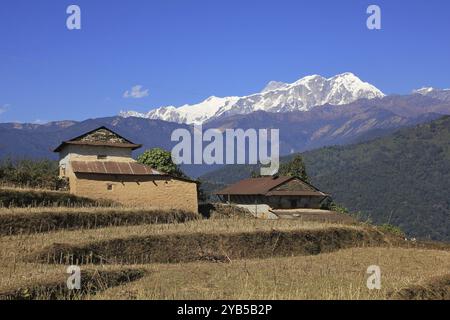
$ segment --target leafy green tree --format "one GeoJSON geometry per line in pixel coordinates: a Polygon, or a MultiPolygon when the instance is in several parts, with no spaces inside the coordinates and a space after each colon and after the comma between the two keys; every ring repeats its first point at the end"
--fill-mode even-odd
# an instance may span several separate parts
{"type": "Polygon", "coordinates": [[[180,169],[172,160],[171,153],[161,148],[152,148],[154,149],[147,150],[142,154],[138,157],[137,161],[142,164],[147,165],[155,169],[174,176],[179,177],[187,177],[180,169]]]}
{"type": "Polygon", "coordinates": [[[305,164],[301,155],[296,155],[292,160],[286,163],[282,163],[280,166],[279,171],[279,175],[286,176],[290,176],[299,178],[305,181],[309,182],[309,178],[306,172],[305,164]]]}

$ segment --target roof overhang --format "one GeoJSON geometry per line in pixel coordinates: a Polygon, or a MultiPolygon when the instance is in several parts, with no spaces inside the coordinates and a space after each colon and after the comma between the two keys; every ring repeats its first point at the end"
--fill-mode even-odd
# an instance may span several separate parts
{"type": "Polygon", "coordinates": [[[97,128],[71,139],[66,141],[63,141],[58,147],[53,150],[55,152],[60,152],[65,146],[70,145],[74,145],[104,147],[127,148],[134,150],[143,146],[140,144],[136,144],[120,135],[116,132],[110,129],[105,126],[102,126],[97,128]],[[110,132],[122,140],[122,142],[92,141],[84,141],[80,139],[94,132],[101,130],[106,130],[110,132]]]}
{"type": "Polygon", "coordinates": [[[58,147],[53,150],[53,152],[59,152],[65,147],[68,145],[90,146],[101,147],[125,148],[128,148],[132,150],[135,150],[142,147],[142,145],[141,144],[123,143],[116,143],[98,142],[94,142],[74,141],[63,141],[58,147]]]}
{"type": "Polygon", "coordinates": [[[327,196],[326,194],[321,192],[315,191],[271,191],[267,193],[264,195],[269,196],[304,196],[319,197],[323,197],[327,196]]]}

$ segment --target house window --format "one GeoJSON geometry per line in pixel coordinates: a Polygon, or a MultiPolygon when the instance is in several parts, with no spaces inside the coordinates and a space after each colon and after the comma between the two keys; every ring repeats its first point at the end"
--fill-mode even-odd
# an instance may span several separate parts
{"type": "Polygon", "coordinates": [[[105,155],[97,155],[97,159],[100,160],[107,159],[107,156],[105,155]]]}
{"type": "Polygon", "coordinates": [[[112,191],[113,189],[113,184],[107,184],[107,189],[108,191],[112,191]]]}

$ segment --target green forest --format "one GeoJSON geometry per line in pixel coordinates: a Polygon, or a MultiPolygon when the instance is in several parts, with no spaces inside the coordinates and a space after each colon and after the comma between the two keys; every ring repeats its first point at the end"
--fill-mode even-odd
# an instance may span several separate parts
{"type": "MultiPolygon", "coordinates": [[[[331,194],[335,202],[347,208],[362,219],[369,220],[377,224],[391,224],[399,227],[409,236],[427,239],[450,241],[450,117],[446,116],[435,121],[410,128],[400,130],[390,135],[367,142],[352,145],[327,147],[303,153],[306,169],[311,182],[322,191],[331,194]]],[[[228,166],[214,172],[203,175],[201,179],[210,192],[228,184],[249,176],[259,168],[253,166],[228,166]]],[[[288,162],[293,156],[282,158],[282,162],[288,162]]]]}

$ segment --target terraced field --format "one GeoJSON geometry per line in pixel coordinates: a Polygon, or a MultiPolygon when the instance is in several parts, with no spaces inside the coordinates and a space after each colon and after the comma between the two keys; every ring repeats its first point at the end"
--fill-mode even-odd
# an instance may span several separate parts
{"type": "Polygon", "coordinates": [[[450,251],[447,245],[409,242],[368,225],[353,223],[345,224],[298,219],[276,220],[262,220],[233,216],[207,219],[195,215],[178,212],[165,213],[139,209],[113,208],[37,208],[33,209],[0,209],[0,299],[441,299],[449,297],[450,251]],[[81,267],[81,290],[68,290],[66,286],[67,275],[66,268],[74,263],[81,267]],[[366,271],[369,265],[378,265],[381,269],[381,290],[369,290],[366,285],[368,275],[366,271]]]}

